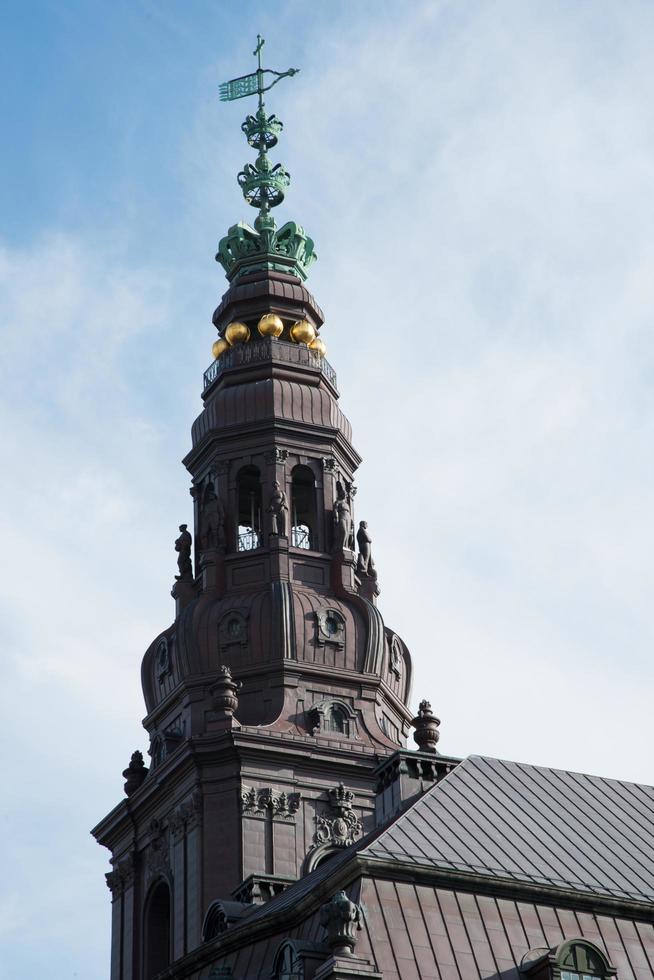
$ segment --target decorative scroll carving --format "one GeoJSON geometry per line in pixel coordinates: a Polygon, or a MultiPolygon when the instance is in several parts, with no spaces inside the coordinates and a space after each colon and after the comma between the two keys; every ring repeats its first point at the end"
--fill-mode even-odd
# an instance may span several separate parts
{"type": "Polygon", "coordinates": [[[262,815],[268,812],[275,816],[289,818],[293,818],[300,806],[300,793],[294,793],[278,792],[274,789],[269,787],[265,788],[244,787],[241,796],[241,804],[243,813],[257,814],[262,815]]]}
{"type": "Polygon", "coordinates": [[[287,460],[289,453],[287,449],[275,447],[273,449],[265,453],[264,459],[267,464],[282,464],[287,460]]]}
{"type": "Polygon", "coordinates": [[[362,833],[362,823],[353,810],[354,793],[346,789],[342,783],[329,791],[329,810],[322,814],[316,816],[316,829],[313,840],[315,847],[328,844],[338,847],[346,847],[352,844],[362,833]]]}
{"type": "Polygon", "coordinates": [[[113,867],[111,871],[105,875],[106,882],[112,894],[112,899],[114,899],[133,884],[135,875],[136,866],[136,862],[134,853],[130,853],[118,861],[112,861],[113,867]]]}
{"type": "Polygon", "coordinates": [[[343,648],[345,644],[345,619],[339,611],[326,607],[316,611],[316,642],[318,646],[332,645],[339,649],[343,648]]]}
{"type": "Polygon", "coordinates": [[[322,462],[323,468],[325,472],[333,472],[337,469],[336,459],[332,456],[328,456],[326,457],[322,457],[322,462]]]}
{"type": "Polygon", "coordinates": [[[327,903],[320,908],[320,923],[326,931],[326,943],[330,948],[334,957],[345,956],[352,956],[357,940],[357,932],[362,929],[363,912],[360,906],[348,899],[344,891],[340,891],[327,903]]]}

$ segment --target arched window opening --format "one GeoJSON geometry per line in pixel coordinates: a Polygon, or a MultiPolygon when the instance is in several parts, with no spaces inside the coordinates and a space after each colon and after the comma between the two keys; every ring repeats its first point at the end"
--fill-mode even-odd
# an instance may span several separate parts
{"type": "Polygon", "coordinates": [[[290,944],[286,944],[282,949],[278,958],[277,966],[274,975],[274,980],[304,980],[304,969],[302,959],[298,955],[294,948],[290,944]]]}
{"type": "Polygon", "coordinates": [[[148,898],[146,903],[144,925],[144,980],[151,980],[170,964],[171,926],[171,910],[170,891],[168,885],[164,880],[155,885],[148,898]]]}
{"type": "Polygon", "coordinates": [[[237,479],[238,497],[238,518],[237,551],[246,551],[261,547],[262,543],[261,498],[261,489],[260,474],[258,468],[254,466],[246,466],[239,471],[237,479]]]}
{"type": "Polygon", "coordinates": [[[602,980],[606,975],[605,966],[599,954],[592,947],[576,943],[570,945],[566,953],[561,959],[561,980],[602,980]]]}
{"type": "Polygon", "coordinates": [[[586,939],[573,939],[565,941],[552,949],[541,947],[534,948],[523,956],[520,966],[520,973],[532,980],[608,980],[616,975],[616,970],[599,947],[586,939]]]}
{"type": "Polygon", "coordinates": [[[314,474],[308,466],[298,465],[292,471],[291,513],[292,519],[292,529],[291,542],[293,547],[308,549],[317,549],[316,491],[314,474]]]}
{"type": "Polygon", "coordinates": [[[341,734],[347,734],[347,721],[344,710],[337,705],[333,704],[326,709],[324,717],[323,730],[329,732],[335,732],[341,734]]]}

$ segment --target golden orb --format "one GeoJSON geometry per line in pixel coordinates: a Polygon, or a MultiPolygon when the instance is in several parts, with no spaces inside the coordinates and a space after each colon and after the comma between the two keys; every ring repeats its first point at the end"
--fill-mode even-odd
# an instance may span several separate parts
{"type": "Polygon", "coordinates": [[[267,313],[261,317],[258,323],[258,327],[259,333],[263,336],[277,338],[283,333],[283,323],[280,317],[273,313],[267,313]]]}
{"type": "Polygon", "coordinates": [[[295,343],[299,343],[309,345],[317,336],[315,328],[308,320],[302,319],[293,324],[290,331],[290,336],[295,343]]]}
{"type": "Polygon", "coordinates": [[[225,331],[225,338],[230,345],[247,342],[250,337],[250,331],[247,325],[238,321],[234,321],[228,325],[225,331]]]}
{"type": "Polygon", "coordinates": [[[229,347],[228,343],[224,338],[219,338],[213,343],[212,348],[212,354],[215,359],[218,359],[229,347]]]}
{"type": "Polygon", "coordinates": [[[326,354],[327,349],[325,344],[322,339],[318,336],[316,336],[315,339],[308,344],[309,348],[317,352],[320,356],[324,358],[326,354]]]}

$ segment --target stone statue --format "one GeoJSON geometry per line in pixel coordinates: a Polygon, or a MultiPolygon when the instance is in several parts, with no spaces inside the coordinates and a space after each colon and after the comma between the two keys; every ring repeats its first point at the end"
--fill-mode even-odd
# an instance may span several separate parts
{"type": "Polygon", "coordinates": [[[273,485],[273,492],[270,498],[269,505],[266,511],[271,514],[272,535],[286,536],[286,528],[288,508],[286,493],[282,490],[279,482],[275,481],[273,485]]]}
{"type": "Polygon", "coordinates": [[[215,491],[214,484],[210,481],[207,485],[202,502],[202,533],[200,537],[201,550],[205,550],[216,548],[220,551],[225,551],[225,531],[224,527],[225,519],[224,507],[220,498],[215,491]]]}
{"type": "Polygon", "coordinates": [[[179,580],[188,580],[193,578],[191,555],[192,539],[190,532],[188,532],[186,523],[179,526],[180,534],[175,543],[175,549],[178,553],[178,563],[179,575],[175,577],[179,580]]]}
{"type": "Polygon", "coordinates": [[[361,521],[356,536],[359,549],[359,553],[357,563],[357,573],[366,574],[376,579],[377,575],[372,556],[371,549],[372,540],[367,528],[367,521],[361,521]]]}
{"type": "Polygon", "coordinates": [[[337,494],[337,498],[333,505],[334,525],[334,552],[340,552],[350,544],[351,528],[351,516],[349,500],[345,489],[340,481],[336,483],[337,494]]]}

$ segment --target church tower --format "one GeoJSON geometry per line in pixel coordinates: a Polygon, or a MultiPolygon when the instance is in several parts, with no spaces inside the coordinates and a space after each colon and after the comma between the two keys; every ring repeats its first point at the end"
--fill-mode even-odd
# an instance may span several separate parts
{"type": "MultiPolygon", "coordinates": [[[[257,95],[259,108],[241,126],[256,159],[237,176],[246,202],[259,212],[253,224],[236,223],[220,242],[217,257],[229,284],[212,318],[219,335],[213,346],[214,360],[203,376],[203,408],[192,427],[192,445],[184,461],[190,475],[194,527],[181,526],[176,542],[178,571],[173,587],[175,619],[154,638],[141,661],[150,762],[136,751],[125,773],[125,798],[92,831],[111,852],[112,980],[149,980],[188,955],[244,909],[265,902],[357,840],[375,825],[376,770],[404,745],[412,721],[408,706],[412,661],[403,640],[386,625],[377,606],[379,586],[366,522],[355,518],[355,474],[361,460],[353,444],[350,424],[340,407],[336,373],[326,359],[324,315],[304,283],[316,255],[312,239],[292,220],[277,228],[272,212],[283,200],[291,178],[282,165],[270,161],[283,124],[265,109],[263,94],[287,74],[262,69],[260,39],[258,70],[221,87],[223,100],[257,95]]],[[[425,708],[418,728],[425,748],[435,749],[438,722],[425,708]]]]}

